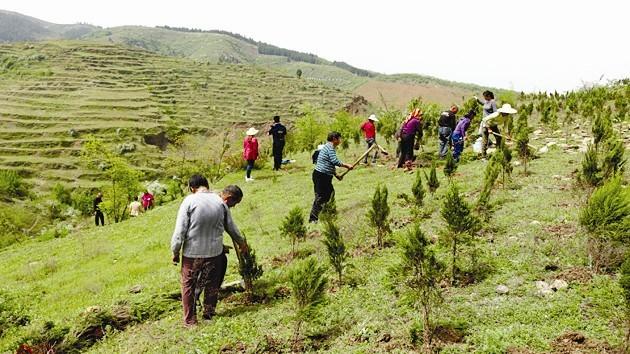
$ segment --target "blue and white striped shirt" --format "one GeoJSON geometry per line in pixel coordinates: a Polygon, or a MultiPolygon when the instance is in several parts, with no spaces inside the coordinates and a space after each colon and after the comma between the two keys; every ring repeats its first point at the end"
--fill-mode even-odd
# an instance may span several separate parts
{"type": "Polygon", "coordinates": [[[320,150],[315,168],[317,171],[331,176],[335,174],[335,166],[343,166],[342,162],[338,159],[335,148],[333,146],[332,142],[329,142],[324,145],[324,147],[320,150]]]}

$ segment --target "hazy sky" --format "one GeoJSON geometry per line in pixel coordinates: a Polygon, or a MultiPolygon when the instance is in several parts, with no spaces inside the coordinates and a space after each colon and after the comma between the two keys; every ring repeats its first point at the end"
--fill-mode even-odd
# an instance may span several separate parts
{"type": "Polygon", "coordinates": [[[597,82],[603,74],[603,80],[630,77],[630,0],[571,1],[509,0],[468,1],[464,0],[404,1],[394,0],[373,2],[348,0],[289,1],[237,0],[207,1],[179,0],[174,1],[116,0],[98,1],[76,0],[0,0],[0,9],[14,11],[54,23],[69,23],[84,22],[105,27],[125,25],[163,25],[226,30],[282,47],[312,53],[329,60],[344,61],[354,66],[383,73],[419,73],[451,80],[519,90],[567,90],[581,86],[583,82],[597,82]]]}

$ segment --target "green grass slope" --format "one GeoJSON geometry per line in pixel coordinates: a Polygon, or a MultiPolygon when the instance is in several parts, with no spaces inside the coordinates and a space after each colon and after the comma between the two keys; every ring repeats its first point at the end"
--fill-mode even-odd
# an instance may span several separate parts
{"type": "Polygon", "coordinates": [[[160,151],[154,146],[144,144],[143,135],[157,132],[168,126],[187,128],[192,132],[203,133],[253,125],[269,121],[275,113],[289,119],[296,116],[301,105],[307,103],[329,112],[336,111],[350,101],[351,93],[249,65],[211,64],[158,55],[148,51],[117,45],[81,41],[77,42],[47,42],[0,45],[0,168],[15,169],[34,180],[91,183],[93,176],[82,168],[79,159],[81,144],[86,135],[92,134],[111,144],[135,144],[137,150],[131,154],[131,161],[149,173],[159,167],[160,151]]]}
{"type": "Polygon", "coordinates": [[[99,28],[94,26],[85,24],[70,24],[68,25],[51,23],[10,11],[0,10],[0,42],[9,42],[33,40],[56,39],[74,39],[82,37],[99,28]]]}
{"type": "MultiPolygon", "coordinates": [[[[567,331],[579,331],[591,341],[604,341],[616,346],[622,342],[622,293],[613,276],[592,275],[587,268],[586,237],[577,226],[578,207],[584,202],[583,191],[574,188],[570,178],[577,157],[555,148],[529,165],[531,176],[514,174],[516,189],[495,189],[492,200],[498,206],[490,224],[482,234],[482,249],[495,268],[485,280],[465,287],[447,288],[445,307],[438,315],[439,323],[460,327],[466,335],[462,342],[444,344],[444,353],[502,353],[510,348],[530,353],[554,351],[553,340],[567,331]],[[536,294],[535,280],[567,279],[569,287],[545,297],[536,294]],[[511,288],[508,295],[496,294],[495,287],[505,283],[511,288]],[[545,270],[549,264],[557,265],[558,270],[545,270]]],[[[173,202],[135,219],[53,240],[11,247],[0,252],[0,274],[2,288],[18,298],[31,318],[31,324],[5,333],[0,339],[0,351],[14,351],[17,340],[31,328],[36,328],[48,320],[72,325],[84,310],[91,306],[109,306],[120,301],[150,301],[165,292],[178,292],[178,268],[170,264],[169,242],[178,204],[173,202]],[[140,294],[131,294],[127,291],[134,285],[144,286],[140,294]]],[[[242,184],[242,174],[228,175],[215,189],[231,183],[241,183],[246,197],[233,211],[235,220],[247,236],[266,272],[258,283],[261,291],[271,294],[264,303],[246,304],[239,293],[220,301],[216,318],[191,330],[182,328],[180,306],[156,319],[129,327],[123,331],[108,331],[106,338],[87,350],[96,353],[155,353],[236,352],[291,351],[293,302],[285,296],[290,242],[279,234],[278,228],[284,216],[296,205],[308,210],[312,201],[311,165],[307,155],[291,156],[299,161],[274,178],[271,171],[254,171],[255,183],[242,184]]],[[[337,353],[360,352],[411,352],[409,330],[420,314],[396,297],[388,287],[388,268],[399,261],[396,247],[377,250],[365,217],[375,185],[382,182],[388,187],[395,239],[404,233],[411,218],[411,211],[397,195],[410,192],[414,176],[391,168],[391,160],[384,166],[357,169],[335,184],[339,223],[351,256],[348,285],[327,289],[328,301],[306,326],[305,350],[337,353]]],[[[454,179],[462,188],[469,201],[476,197],[482,186],[484,161],[473,161],[461,165],[454,179]]],[[[434,210],[430,218],[422,221],[422,228],[430,237],[437,237],[444,226],[439,215],[440,198],[448,182],[439,171],[441,186],[435,197],[427,196],[425,202],[434,210]]],[[[320,236],[311,236],[298,248],[312,252],[323,263],[328,263],[320,236]]],[[[340,154],[343,161],[350,161],[360,154],[361,149],[355,147],[340,154]]],[[[235,258],[231,253],[227,281],[237,279],[235,258]]]]}

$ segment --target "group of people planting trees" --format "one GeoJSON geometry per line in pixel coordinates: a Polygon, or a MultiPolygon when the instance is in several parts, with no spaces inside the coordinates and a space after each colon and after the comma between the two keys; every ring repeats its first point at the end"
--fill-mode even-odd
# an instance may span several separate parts
{"type": "MultiPolygon", "coordinates": [[[[133,201],[128,205],[129,213],[129,217],[138,217],[142,213],[147,211],[153,208],[154,204],[154,195],[147,190],[145,190],[141,197],[135,196],[133,201]]],[[[95,226],[104,226],[105,224],[103,211],[101,209],[101,204],[103,201],[103,193],[99,191],[93,201],[93,211],[95,218],[95,226]]]]}
{"type": "MultiPolygon", "coordinates": [[[[182,299],[184,311],[184,324],[189,327],[197,323],[195,305],[199,298],[199,294],[203,292],[203,317],[208,320],[216,313],[217,295],[227,268],[226,250],[223,245],[223,232],[227,231],[234,242],[239,261],[251,258],[247,244],[232,219],[229,210],[243,200],[243,191],[236,185],[227,186],[221,193],[210,192],[208,180],[203,176],[194,174],[188,182],[190,194],[183,201],[178,212],[175,230],[172,237],[171,247],[174,264],[182,263],[182,299]]],[[[364,139],[367,149],[354,164],[343,163],[337,155],[337,148],[344,138],[339,131],[330,131],[324,144],[319,145],[313,156],[314,168],[312,174],[314,199],[308,219],[309,223],[318,223],[321,212],[334,196],[333,178],[342,179],[344,175],[336,172],[338,166],[350,171],[362,161],[366,165],[370,159],[373,164],[377,161],[379,153],[388,154],[377,142],[376,135],[379,119],[372,113],[358,128],[364,139]]],[[[476,114],[476,109],[471,109],[458,120],[459,107],[453,104],[449,110],[442,112],[438,121],[438,156],[444,158],[452,146],[454,159],[458,162],[463,149],[467,130],[476,114]]],[[[395,135],[398,142],[399,153],[397,167],[410,169],[414,160],[414,150],[418,150],[423,136],[423,111],[419,108],[414,108],[400,125],[395,135]]],[[[484,108],[484,118],[481,125],[486,142],[488,134],[494,134],[499,139],[496,123],[499,115],[504,116],[516,112],[511,110],[497,109],[492,92],[487,91],[483,93],[485,101],[477,100],[484,108]]],[[[273,170],[278,172],[285,161],[282,156],[287,136],[287,128],[280,122],[280,116],[273,116],[273,123],[267,133],[272,138],[273,170]]],[[[251,127],[245,133],[242,156],[246,163],[245,182],[253,182],[252,171],[259,154],[258,129],[251,127]]]]}

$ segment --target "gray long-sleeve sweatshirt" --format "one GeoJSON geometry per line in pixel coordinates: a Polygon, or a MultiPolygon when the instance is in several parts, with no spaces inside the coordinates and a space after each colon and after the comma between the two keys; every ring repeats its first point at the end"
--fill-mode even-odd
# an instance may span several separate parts
{"type": "Polygon", "coordinates": [[[191,258],[208,258],[220,255],[223,251],[223,232],[227,231],[231,238],[240,245],[244,241],[237,227],[233,222],[230,211],[219,195],[206,191],[199,191],[187,196],[180,206],[177,217],[175,229],[172,236],[171,249],[175,255],[182,250],[183,256],[191,258]]]}

